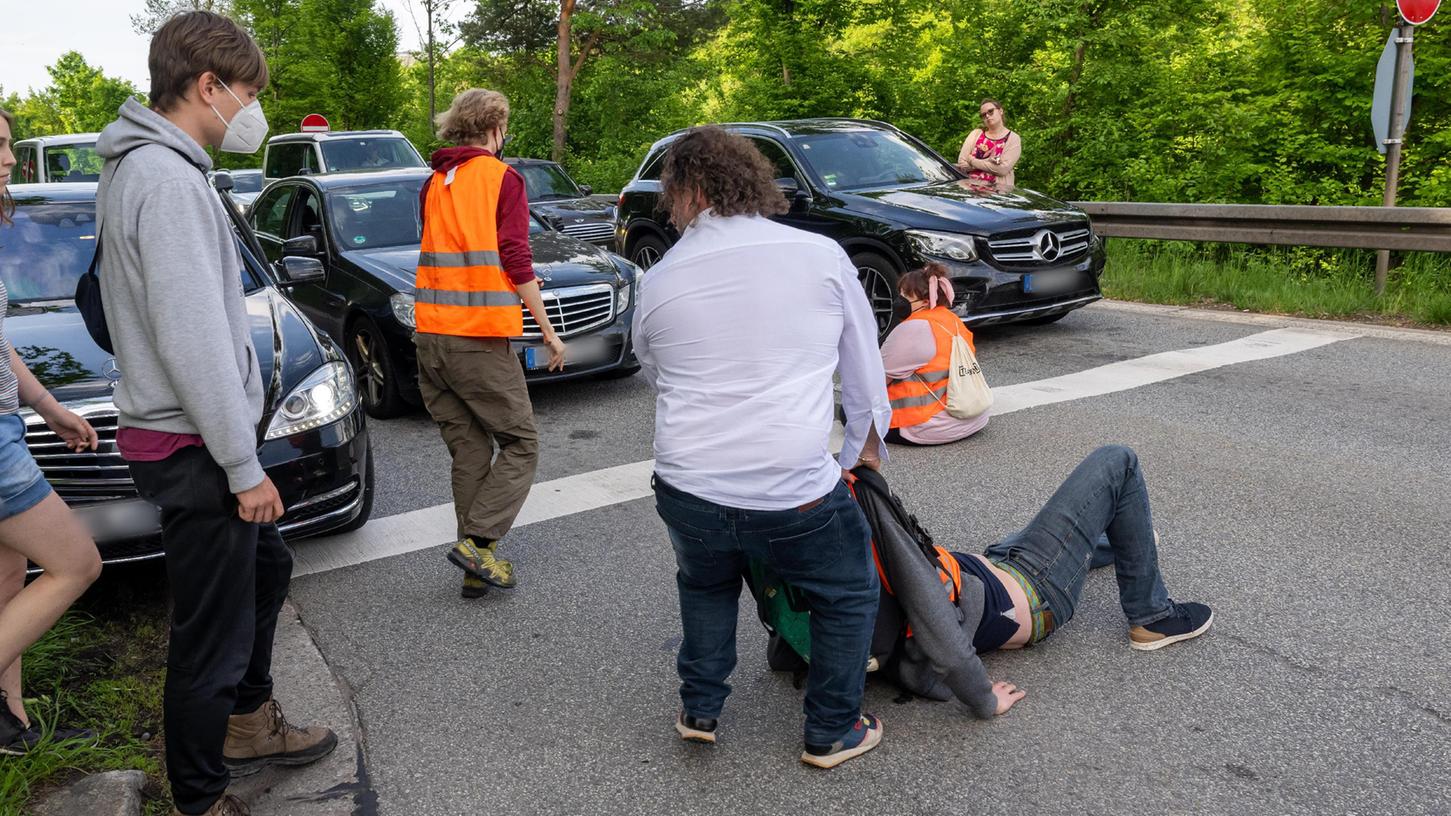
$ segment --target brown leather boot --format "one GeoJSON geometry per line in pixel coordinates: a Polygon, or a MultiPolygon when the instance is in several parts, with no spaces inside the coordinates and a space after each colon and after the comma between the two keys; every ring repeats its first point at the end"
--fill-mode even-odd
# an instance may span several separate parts
{"type": "Polygon", "coordinates": [[[269,700],[255,712],[244,715],[234,715],[229,718],[227,735],[224,744],[224,762],[234,777],[246,776],[257,772],[267,765],[299,766],[309,764],[330,754],[337,745],[337,736],[330,730],[319,726],[297,727],[287,722],[276,700],[269,700]]]}
{"type": "MultiPolygon", "coordinates": [[[[250,809],[240,800],[231,794],[225,794],[220,798],[201,816],[250,816],[250,809]]],[[[186,816],[178,810],[173,810],[173,816],[186,816]]]]}

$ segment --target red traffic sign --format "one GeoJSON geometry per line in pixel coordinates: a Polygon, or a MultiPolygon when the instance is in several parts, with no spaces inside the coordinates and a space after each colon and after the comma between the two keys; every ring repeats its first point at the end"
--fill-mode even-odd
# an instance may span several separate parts
{"type": "Polygon", "coordinates": [[[1430,20],[1440,5],[1440,0],[1397,0],[1397,6],[1401,16],[1409,23],[1413,25],[1420,25],[1430,20]]]}
{"type": "Polygon", "coordinates": [[[314,113],[304,117],[301,122],[301,130],[304,132],[319,132],[328,131],[330,127],[328,120],[320,114],[314,113]]]}

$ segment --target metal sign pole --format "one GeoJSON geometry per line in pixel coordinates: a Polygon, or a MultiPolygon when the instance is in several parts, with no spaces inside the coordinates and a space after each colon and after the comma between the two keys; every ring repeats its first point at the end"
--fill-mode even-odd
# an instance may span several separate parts
{"type": "MultiPolygon", "coordinates": [[[[1386,140],[1386,180],[1382,206],[1395,207],[1402,145],[1406,125],[1402,101],[1408,93],[1409,67],[1411,63],[1414,27],[1402,18],[1397,29],[1396,71],[1390,102],[1390,121],[1386,140]]],[[[1389,250],[1378,250],[1375,277],[1375,291],[1378,296],[1384,294],[1389,266],[1389,250]]]]}

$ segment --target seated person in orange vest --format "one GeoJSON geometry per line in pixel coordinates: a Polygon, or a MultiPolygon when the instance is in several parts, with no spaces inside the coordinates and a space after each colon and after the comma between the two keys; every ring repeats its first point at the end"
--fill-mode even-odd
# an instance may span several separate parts
{"type": "Polygon", "coordinates": [[[891,429],[885,438],[890,443],[916,445],[937,445],[961,440],[981,430],[988,422],[990,410],[970,419],[957,419],[946,412],[948,376],[952,336],[963,335],[976,354],[971,332],[951,310],[954,294],[944,266],[931,262],[925,268],[910,271],[900,278],[899,293],[911,306],[912,313],[889,334],[881,348],[892,409],[891,429]]]}
{"type": "Polygon", "coordinates": [[[988,547],[981,556],[936,547],[937,562],[924,556],[919,539],[905,534],[901,525],[879,523],[867,512],[884,593],[879,615],[893,615],[911,625],[910,636],[901,641],[896,679],[911,692],[933,700],[959,699],[976,717],[986,719],[1005,712],[1025,694],[1010,682],[992,682],[978,655],[1001,649],[1017,649],[1037,643],[1072,619],[1091,568],[1114,565],[1120,604],[1127,621],[1129,645],[1135,650],[1150,651],[1199,636],[1211,627],[1213,612],[1205,604],[1173,601],[1168,592],[1157,559],[1158,535],[1154,529],[1145,478],[1134,450],[1115,445],[1098,448],[1081,462],[1025,528],[988,547]]]}

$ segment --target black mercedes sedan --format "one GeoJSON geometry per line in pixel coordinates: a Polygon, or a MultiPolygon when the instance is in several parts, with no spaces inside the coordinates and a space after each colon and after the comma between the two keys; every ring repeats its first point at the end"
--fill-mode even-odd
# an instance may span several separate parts
{"type": "MultiPolygon", "coordinates": [[[[414,290],[421,231],[418,194],[431,171],[411,169],[288,178],[269,184],[248,212],[264,253],[270,260],[317,259],[326,271],[316,279],[284,281],[281,286],[292,302],[342,344],[355,366],[364,403],[370,415],[381,418],[399,415],[420,403],[414,342],[414,290]]],[[[640,368],[629,339],[637,268],[625,259],[552,229],[531,217],[530,240],[545,307],[558,334],[567,344],[567,360],[562,372],[549,372],[540,332],[527,309],[524,314],[524,335],[511,342],[530,383],[590,376],[628,376],[640,368]]]]}
{"type": "MultiPolygon", "coordinates": [[[[78,278],[87,268],[95,248],[95,183],[61,185],[11,185],[16,206],[13,225],[0,228],[0,273],[11,295],[5,334],[32,372],[65,406],[88,419],[102,440],[97,451],[73,452],[35,415],[25,412],[28,445],[50,484],[90,527],[106,564],[161,556],[159,519],[155,508],[140,498],[114,443],[118,415],[111,391],[124,375],[113,357],[94,344],[73,301],[78,278]]],[[[286,511],[278,526],[288,539],[356,529],[369,520],[373,499],[373,468],[366,425],[350,366],[336,345],[310,323],[276,288],[273,273],[257,256],[246,226],[231,207],[243,262],[243,283],[254,344],[267,390],[258,439],[260,461],[281,495],[286,511]]],[[[289,263],[294,275],[320,274],[316,263],[289,263]]]]}
{"type": "Polygon", "coordinates": [[[524,177],[531,212],[548,226],[568,235],[609,249],[613,248],[615,204],[613,196],[595,195],[589,185],[578,184],[558,162],[536,159],[507,157],[503,160],[524,177]]]}
{"type": "MultiPolygon", "coordinates": [[[[1104,248],[1084,213],[1070,205],[1025,188],[1008,189],[969,180],[955,166],[915,138],[885,123],[846,119],[815,119],[793,121],[725,124],[721,126],[750,140],[776,168],[777,182],[791,207],[778,221],[836,239],[853,260],[876,315],[881,336],[907,314],[907,305],[895,294],[898,276],[931,260],[947,265],[957,295],[952,309],[972,326],[1006,322],[1049,323],[1101,297],[1099,281],[1105,262],[1104,248]]],[[[616,250],[647,270],[679,237],[659,207],[661,164],[666,149],[683,131],[656,141],[619,197],[616,216],[616,250]]]]}

